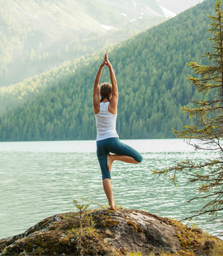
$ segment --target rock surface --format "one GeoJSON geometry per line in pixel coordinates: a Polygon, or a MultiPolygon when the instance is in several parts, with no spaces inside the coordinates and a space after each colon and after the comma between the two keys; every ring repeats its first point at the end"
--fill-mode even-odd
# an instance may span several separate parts
{"type": "Polygon", "coordinates": [[[210,239],[205,239],[203,233],[200,229],[192,229],[187,227],[180,222],[171,220],[167,218],[162,218],[147,212],[136,210],[118,209],[114,211],[106,209],[86,211],[84,216],[80,218],[80,214],[71,212],[55,215],[45,219],[35,225],[22,234],[0,240],[0,255],[82,255],[119,255],[128,254],[128,252],[140,252],[144,255],[160,255],[161,251],[169,254],[186,255],[208,255],[207,249],[204,245],[206,240],[210,242],[210,239]],[[193,254],[186,254],[191,252],[193,254]]]}

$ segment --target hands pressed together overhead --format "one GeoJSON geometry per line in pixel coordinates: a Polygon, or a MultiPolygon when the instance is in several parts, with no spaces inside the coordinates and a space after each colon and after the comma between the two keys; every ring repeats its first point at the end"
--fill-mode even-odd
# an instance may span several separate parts
{"type": "Polygon", "coordinates": [[[109,62],[107,53],[106,53],[103,61],[101,65],[102,67],[106,65],[107,66],[111,65],[111,63],[109,62]]]}
{"type": "Polygon", "coordinates": [[[102,70],[105,65],[108,67],[110,75],[110,79],[112,87],[112,96],[110,100],[109,109],[110,113],[115,114],[117,113],[118,97],[118,88],[116,79],[114,71],[110,62],[109,62],[107,53],[106,52],[104,59],[99,68],[96,75],[94,83],[93,96],[93,100],[94,112],[95,114],[99,113],[100,109],[99,89],[99,84],[102,72],[102,70]]]}

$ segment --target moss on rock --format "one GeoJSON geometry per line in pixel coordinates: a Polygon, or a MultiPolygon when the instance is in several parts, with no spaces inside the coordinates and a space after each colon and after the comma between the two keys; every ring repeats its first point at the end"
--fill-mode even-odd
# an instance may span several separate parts
{"type": "MultiPolygon", "coordinates": [[[[209,253],[220,251],[223,247],[222,240],[204,233],[199,229],[189,228],[178,221],[160,217],[143,211],[120,209],[115,211],[104,209],[98,210],[86,211],[84,215],[89,217],[92,225],[90,227],[87,218],[83,218],[81,244],[80,241],[80,220],[77,213],[65,213],[56,215],[45,219],[35,225],[22,234],[13,237],[0,240],[0,256],[11,255],[72,255],[77,255],[81,253],[88,255],[126,255],[130,252],[141,252],[141,255],[182,255],[186,256],[199,255],[213,255],[209,253]]],[[[216,256],[221,254],[212,254],[216,256]]]]}

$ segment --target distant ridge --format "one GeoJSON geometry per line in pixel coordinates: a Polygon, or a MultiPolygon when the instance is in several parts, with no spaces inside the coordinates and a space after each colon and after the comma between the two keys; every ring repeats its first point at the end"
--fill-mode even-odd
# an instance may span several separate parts
{"type": "Polygon", "coordinates": [[[180,12],[184,11],[189,8],[204,1],[205,0],[157,0],[157,4],[158,3],[160,7],[162,6],[167,9],[177,14],[182,13],[180,12]]]}
{"type": "Polygon", "coordinates": [[[0,35],[1,39],[0,50],[0,87],[16,83],[60,65],[65,61],[72,61],[85,55],[90,54],[103,48],[103,44],[109,46],[130,37],[139,32],[163,21],[166,19],[161,9],[155,0],[137,0],[133,1],[87,0],[49,0],[45,1],[33,0],[26,1],[8,0],[1,5],[0,12],[0,35]],[[121,15],[125,12],[126,16],[121,15]]]}

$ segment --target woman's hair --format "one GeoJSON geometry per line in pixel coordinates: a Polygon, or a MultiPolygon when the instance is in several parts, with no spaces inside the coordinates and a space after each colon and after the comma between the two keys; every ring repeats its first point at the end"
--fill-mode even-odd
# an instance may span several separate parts
{"type": "Polygon", "coordinates": [[[100,85],[100,90],[101,98],[100,102],[101,102],[105,99],[109,99],[107,100],[110,101],[110,96],[112,92],[112,86],[108,83],[104,83],[100,85]]]}

